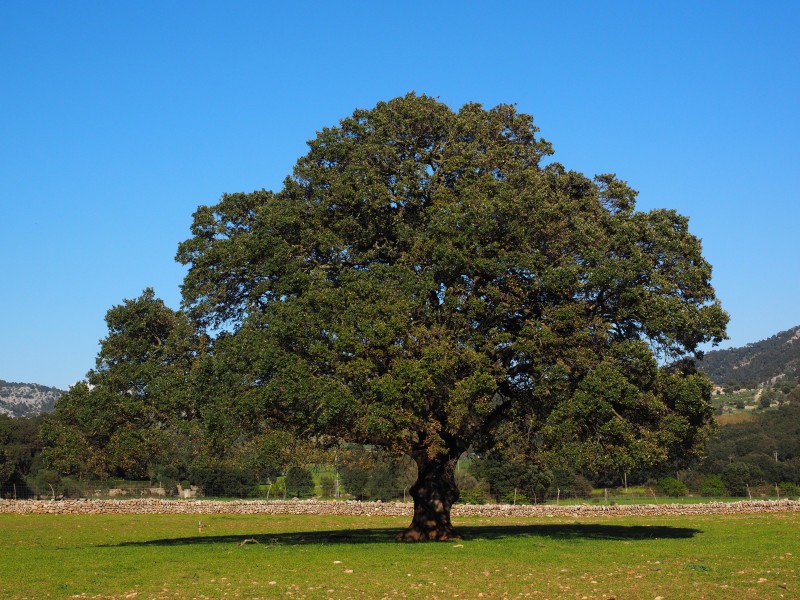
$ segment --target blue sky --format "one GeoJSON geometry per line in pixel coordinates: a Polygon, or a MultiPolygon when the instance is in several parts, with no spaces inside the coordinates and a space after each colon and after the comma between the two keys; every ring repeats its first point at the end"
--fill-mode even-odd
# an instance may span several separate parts
{"type": "Polygon", "coordinates": [[[93,367],[107,309],[151,286],[171,307],[178,308],[183,269],[173,261],[178,242],[188,237],[192,213],[199,204],[214,204],[222,193],[277,188],[316,131],[353,112],[412,90],[434,96],[456,109],[466,102],[511,103],[531,114],[556,151],[555,160],[588,174],[614,172],[640,191],[639,208],[669,207],[689,216],[692,232],[703,239],[705,256],[714,264],[714,287],[731,317],[728,347],[746,344],[800,324],[800,263],[796,246],[800,224],[800,118],[800,2],[695,2],[295,2],[272,6],[264,2],[27,2],[8,0],[0,5],[0,215],[0,379],[67,387],[93,367]]]}

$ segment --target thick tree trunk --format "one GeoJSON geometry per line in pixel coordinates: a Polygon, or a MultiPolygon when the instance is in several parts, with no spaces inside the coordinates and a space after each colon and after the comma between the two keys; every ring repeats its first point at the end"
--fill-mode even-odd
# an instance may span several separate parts
{"type": "Polygon", "coordinates": [[[417,482],[409,489],[414,502],[414,515],[410,526],[397,537],[401,541],[427,541],[434,540],[445,541],[461,538],[453,529],[450,518],[451,506],[460,498],[455,479],[455,471],[458,455],[446,454],[439,455],[432,458],[428,456],[426,450],[413,453],[413,457],[418,467],[417,482]]]}

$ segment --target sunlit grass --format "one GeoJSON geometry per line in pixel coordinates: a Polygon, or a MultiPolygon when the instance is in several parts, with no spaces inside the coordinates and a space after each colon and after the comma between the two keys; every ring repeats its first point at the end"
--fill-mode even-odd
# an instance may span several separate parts
{"type": "Polygon", "coordinates": [[[0,515],[0,597],[7,598],[428,598],[482,597],[575,598],[787,598],[800,597],[798,574],[800,513],[752,515],[593,519],[582,521],[552,518],[463,518],[456,521],[466,539],[461,543],[403,544],[392,541],[394,534],[407,524],[408,518],[319,516],[142,516],[138,515],[46,516],[0,515]],[[198,533],[200,517],[206,527],[198,533]]]}

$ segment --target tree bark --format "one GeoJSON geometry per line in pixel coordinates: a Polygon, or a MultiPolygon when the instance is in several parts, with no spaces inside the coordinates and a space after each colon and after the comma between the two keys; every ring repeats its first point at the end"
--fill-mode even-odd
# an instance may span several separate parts
{"type": "Polygon", "coordinates": [[[431,458],[424,449],[411,454],[419,468],[416,482],[410,487],[410,493],[414,501],[414,513],[411,525],[398,536],[399,541],[443,541],[461,539],[451,524],[450,516],[451,506],[460,498],[455,479],[455,468],[460,454],[445,453],[431,458]]]}

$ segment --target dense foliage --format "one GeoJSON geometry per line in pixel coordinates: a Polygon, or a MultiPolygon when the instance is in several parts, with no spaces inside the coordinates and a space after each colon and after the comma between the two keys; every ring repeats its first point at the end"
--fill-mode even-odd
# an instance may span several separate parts
{"type": "MultiPolygon", "coordinates": [[[[260,451],[254,455],[242,447],[246,460],[232,457],[222,462],[212,463],[177,454],[147,468],[151,484],[173,494],[178,483],[199,486],[205,496],[264,497],[269,489],[273,498],[315,494],[367,500],[404,498],[414,480],[414,470],[407,460],[397,461],[385,453],[356,446],[337,450],[335,455],[319,455],[317,459],[330,461],[317,486],[306,487],[302,494],[295,492],[293,484],[284,482],[296,460],[309,457],[307,451],[296,452],[275,440],[266,444],[262,438],[258,444],[260,451]],[[251,464],[272,465],[272,470],[252,470],[251,464]]],[[[637,493],[682,497],[688,494],[707,497],[780,495],[800,497],[800,399],[787,396],[782,406],[758,412],[753,420],[721,427],[709,443],[707,459],[676,475],[668,470],[627,472],[627,482],[644,490],[637,493]]],[[[524,455],[496,449],[484,456],[469,455],[457,475],[462,501],[476,503],[491,501],[526,503],[570,499],[590,499],[593,488],[622,488],[622,473],[581,473],[555,465],[529,463],[524,455]]],[[[0,416],[0,492],[3,496],[60,495],[79,497],[101,485],[93,481],[80,482],[49,469],[42,459],[43,444],[40,433],[44,417],[14,419],[0,416]]],[[[306,471],[320,466],[306,463],[306,471]]]]}
{"type": "Polygon", "coordinates": [[[757,419],[720,428],[719,435],[708,446],[708,457],[702,468],[702,472],[719,474],[729,483],[736,483],[728,486],[731,492],[741,495],[745,485],[750,484],[785,482],[800,483],[800,399],[773,410],[762,413],[757,419]]]}
{"type": "Polygon", "coordinates": [[[12,418],[0,413],[0,487],[12,485],[25,485],[25,476],[41,467],[39,458],[43,445],[40,434],[40,428],[43,417],[19,418],[12,418]]]}
{"type": "Polygon", "coordinates": [[[218,204],[197,209],[190,239],[180,245],[177,260],[190,267],[183,286],[185,307],[194,322],[216,338],[199,380],[224,437],[279,424],[305,436],[375,444],[413,457],[420,477],[411,490],[416,511],[408,539],[450,537],[449,507],[458,497],[453,466],[464,451],[489,449],[512,428],[529,444],[529,453],[588,469],[625,469],[693,456],[710,433],[710,382],[690,362],[700,344],[723,339],[727,317],[717,304],[699,240],[689,233],[687,219],[670,210],[635,212],[635,192],[611,174],[591,179],[545,159],[553,151],[537,134],[532,118],[505,104],[489,110],[470,103],[456,112],[432,99],[411,94],[356,113],[318,134],[280,191],[225,195],[218,204]]]}
{"type": "Polygon", "coordinates": [[[312,473],[305,468],[298,466],[291,466],[286,474],[284,485],[287,495],[291,497],[295,497],[304,498],[314,495],[314,483],[312,473]]]}

